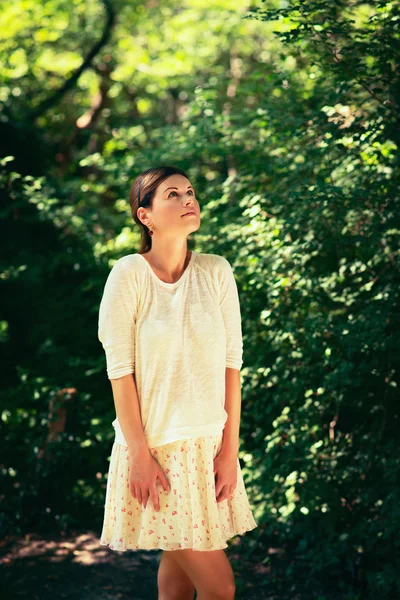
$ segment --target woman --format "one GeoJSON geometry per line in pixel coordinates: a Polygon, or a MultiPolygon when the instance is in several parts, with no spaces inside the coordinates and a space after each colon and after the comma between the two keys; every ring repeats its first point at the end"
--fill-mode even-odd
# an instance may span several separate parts
{"type": "Polygon", "coordinates": [[[231,265],[223,256],[187,251],[187,237],[200,226],[200,206],[188,177],[182,170],[172,167],[151,168],[137,177],[131,188],[130,199],[133,218],[142,229],[142,244],[139,252],[119,258],[109,273],[100,305],[98,335],[106,354],[107,374],[111,383],[117,417],[113,423],[115,431],[108,476],[104,520],[100,543],[114,550],[163,549],[158,574],[159,600],[193,600],[195,589],[198,599],[233,598],[235,589],[233,571],[224,550],[228,539],[258,527],[249,505],[238,458],[241,392],[240,372],[243,351],[239,297],[231,265]]]}

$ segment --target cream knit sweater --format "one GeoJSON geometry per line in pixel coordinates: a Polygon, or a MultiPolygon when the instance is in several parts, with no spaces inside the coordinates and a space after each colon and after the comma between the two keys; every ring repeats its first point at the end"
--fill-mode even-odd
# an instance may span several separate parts
{"type": "MultiPolygon", "coordinates": [[[[105,351],[108,378],[113,379],[132,373],[136,382],[145,437],[149,448],[190,437],[219,434],[223,429],[228,416],[225,407],[225,367],[241,370],[243,349],[239,296],[231,265],[223,256],[192,251],[189,263],[178,281],[170,284],[159,279],[146,259],[139,253],[127,255],[116,261],[107,278],[99,309],[98,337],[105,351]]],[[[126,445],[117,417],[113,422],[116,442],[126,445]]]]}

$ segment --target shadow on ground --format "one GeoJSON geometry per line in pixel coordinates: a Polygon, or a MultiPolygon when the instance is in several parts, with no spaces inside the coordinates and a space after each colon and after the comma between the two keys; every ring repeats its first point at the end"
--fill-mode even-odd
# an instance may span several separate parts
{"type": "MultiPolygon", "coordinates": [[[[63,537],[40,536],[36,534],[27,535],[21,539],[13,539],[9,537],[1,541],[1,571],[0,596],[2,600],[17,600],[29,597],[30,600],[56,600],[60,599],[75,600],[157,600],[157,572],[162,550],[115,552],[104,546],[100,546],[98,537],[92,531],[63,537]]],[[[237,536],[230,547],[225,549],[233,568],[237,582],[237,598],[249,600],[274,600],[278,597],[272,594],[262,595],[261,590],[266,573],[252,565],[246,565],[239,553],[239,546],[244,540],[241,536],[237,536]]]]}

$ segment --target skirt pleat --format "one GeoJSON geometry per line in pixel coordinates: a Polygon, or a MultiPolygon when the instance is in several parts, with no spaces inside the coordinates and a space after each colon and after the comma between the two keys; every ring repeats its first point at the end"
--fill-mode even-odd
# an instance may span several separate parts
{"type": "Polygon", "coordinates": [[[116,442],[112,445],[104,509],[104,521],[99,543],[117,551],[162,549],[167,550],[185,549],[200,550],[213,550],[226,548],[228,539],[258,527],[251,510],[238,457],[237,462],[237,484],[232,496],[220,502],[215,499],[214,459],[222,447],[222,434],[185,439],[148,449],[162,468],[172,489],[166,492],[158,479],[157,488],[161,510],[155,512],[150,495],[145,509],[132,495],[129,488],[129,474],[130,466],[128,448],[116,442]]]}

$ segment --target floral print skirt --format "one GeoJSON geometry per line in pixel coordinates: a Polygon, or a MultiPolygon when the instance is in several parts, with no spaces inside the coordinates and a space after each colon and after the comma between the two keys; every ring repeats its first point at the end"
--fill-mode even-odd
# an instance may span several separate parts
{"type": "Polygon", "coordinates": [[[104,509],[104,521],[99,543],[117,551],[162,549],[166,550],[187,549],[209,551],[228,547],[227,540],[238,534],[242,534],[257,527],[249,503],[238,457],[237,462],[237,485],[231,496],[217,503],[215,491],[214,459],[222,447],[222,433],[215,435],[184,439],[148,449],[164,471],[170,485],[170,491],[166,491],[157,478],[157,488],[159,495],[160,511],[155,511],[150,495],[145,509],[131,493],[129,487],[129,462],[128,447],[114,441],[111,452],[104,509]]]}

